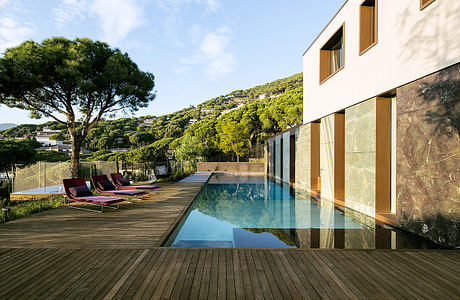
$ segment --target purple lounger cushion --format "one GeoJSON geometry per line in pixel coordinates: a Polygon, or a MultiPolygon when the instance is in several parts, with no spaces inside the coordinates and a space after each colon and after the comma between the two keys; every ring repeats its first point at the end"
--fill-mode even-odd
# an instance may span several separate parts
{"type": "Polygon", "coordinates": [[[120,186],[117,188],[122,189],[134,189],[149,190],[156,189],[160,188],[160,186],[154,185],[131,185],[127,186],[120,186]]]}
{"type": "Polygon", "coordinates": [[[130,185],[130,182],[126,179],[122,177],[120,178],[116,178],[117,183],[122,186],[126,186],[130,185]]]}
{"type": "Polygon", "coordinates": [[[75,199],[80,201],[92,203],[95,203],[103,205],[107,205],[120,202],[123,202],[124,200],[123,198],[115,197],[103,196],[93,195],[91,196],[79,197],[75,197],[75,199]]]}
{"type": "Polygon", "coordinates": [[[78,186],[69,188],[69,190],[70,194],[74,197],[78,197],[91,196],[92,194],[90,190],[88,189],[86,185],[84,186],[78,186]]]}
{"type": "Polygon", "coordinates": [[[106,193],[118,195],[126,195],[130,196],[141,195],[146,194],[146,193],[142,191],[132,190],[108,190],[103,192],[106,193]]]}

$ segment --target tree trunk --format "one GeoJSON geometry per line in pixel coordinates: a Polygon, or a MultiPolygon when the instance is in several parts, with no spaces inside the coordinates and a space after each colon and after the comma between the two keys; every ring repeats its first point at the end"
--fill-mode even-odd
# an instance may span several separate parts
{"type": "Polygon", "coordinates": [[[237,158],[237,162],[239,163],[239,156],[240,155],[236,154],[237,158]]]}
{"type": "Polygon", "coordinates": [[[77,141],[74,137],[72,140],[71,154],[70,173],[71,178],[76,178],[78,177],[79,163],[81,146],[81,142],[77,141]]]}

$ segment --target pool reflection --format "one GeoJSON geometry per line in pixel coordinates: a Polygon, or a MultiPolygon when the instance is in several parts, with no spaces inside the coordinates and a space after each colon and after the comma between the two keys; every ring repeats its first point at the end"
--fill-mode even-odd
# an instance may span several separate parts
{"type": "Polygon", "coordinates": [[[319,200],[306,193],[294,192],[288,185],[275,183],[261,176],[230,176],[221,174],[213,177],[203,189],[167,245],[174,247],[227,247],[250,248],[282,248],[286,247],[336,249],[377,249],[422,248],[438,248],[437,245],[415,236],[378,223],[373,218],[367,217],[350,210],[340,211],[334,208],[334,203],[324,199],[319,200]]]}

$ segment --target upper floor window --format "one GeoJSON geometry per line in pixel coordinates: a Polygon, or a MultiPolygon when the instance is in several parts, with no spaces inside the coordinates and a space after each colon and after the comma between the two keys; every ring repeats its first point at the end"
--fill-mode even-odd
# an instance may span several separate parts
{"type": "Polygon", "coordinates": [[[372,47],[377,43],[377,0],[366,0],[361,3],[360,9],[360,55],[361,55],[372,47]]]}
{"type": "Polygon", "coordinates": [[[422,10],[435,1],[436,0],[420,0],[420,10],[422,10]]]}
{"type": "Polygon", "coordinates": [[[322,83],[339,71],[344,67],[344,24],[339,29],[325,44],[320,51],[320,84],[322,83]]]}

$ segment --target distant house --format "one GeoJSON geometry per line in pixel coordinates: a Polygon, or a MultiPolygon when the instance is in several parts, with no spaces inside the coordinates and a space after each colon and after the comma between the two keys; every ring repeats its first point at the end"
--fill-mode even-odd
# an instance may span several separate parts
{"type": "Polygon", "coordinates": [[[49,137],[50,137],[55,134],[60,134],[61,132],[61,130],[54,130],[48,128],[48,127],[44,127],[42,131],[37,132],[36,138],[37,142],[38,142],[45,146],[48,145],[60,145],[64,143],[61,141],[50,140],[49,137]]]}
{"type": "Polygon", "coordinates": [[[269,98],[270,94],[269,96],[269,93],[265,93],[260,95],[259,96],[260,101],[261,100],[267,98],[269,98]]]}
{"type": "Polygon", "coordinates": [[[138,124],[141,125],[147,126],[149,127],[153,126],[153,119],[145,119],[142,123],[138,124]]]}
{"type": "MultiPolygon", "coordinates": [[[[60,144],[53,145],[49,145],[44,147],[39,148],[39,150],[52,151],[67,153],[70,155],[71,151],[71,145],[69,144],[60,143],[60,144]]],[[[80,154],[86,155],[89,154],[93,153],[93,152],[82,147],[80,151],[80,154]]]]}
{"type": "Polygon", "coordinates": [[[204,114],[210,114],[214,111],[211,109],[203,109],[199,111],[201,112],[199,113],[204,114]]]}
{"type": "Polygon", "coordinates": [[[189,122],[190,125],[194,124],[199,121],[196,119],[190,119],[189,122]]]}

